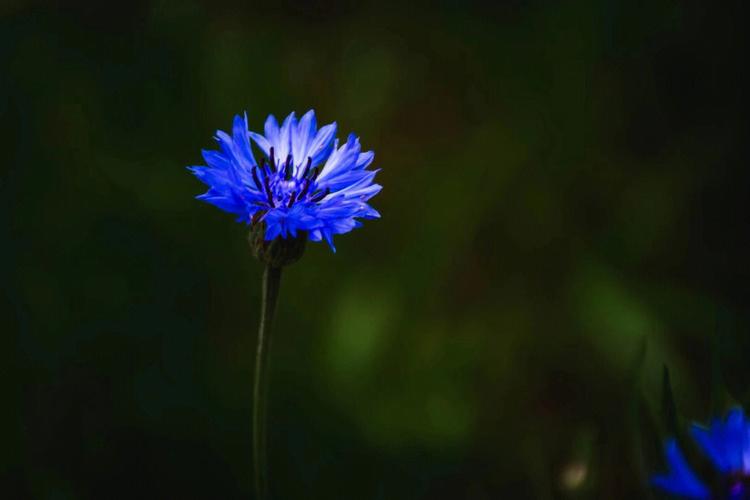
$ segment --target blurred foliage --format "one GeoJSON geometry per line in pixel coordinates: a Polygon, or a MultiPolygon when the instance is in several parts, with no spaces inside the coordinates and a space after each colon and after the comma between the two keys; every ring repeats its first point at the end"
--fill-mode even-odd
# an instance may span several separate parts
{"type": "Polygon", "coordinates": [[[261,268],[250,256],[243,229],[226,214],[192,199],[203,188],[183,167],[198,163],[216,128],[229,128],[232,114],[246,110],[253,128],[260,128],[266,115],[316,108],[321,122],[338,121],[342,134],[354,130],[375,153],[383,192],[373,202],[384,218],[337,240],[337,255],[316,244],[285,275],[274,343],[271,394],[272,484],[279,499],[617,499],[650,498],[645,479],[658,466],[663,435],[663,365],[669,368],[676,420],[703,420],[735,401],[750,403],[747,229],[749,201],[743,4],[603,1],[414,4],[281,2],[261,8],[238,2],[154,0],[120,6],[72,1],[55,7],[17,0],[0,5],[0,110],[4,159],[0,179],[3,315],[10,359],[5,365],[4,447],[0,467],[9,498],[248,498],[250,494],[250,391],[261,268]]]}

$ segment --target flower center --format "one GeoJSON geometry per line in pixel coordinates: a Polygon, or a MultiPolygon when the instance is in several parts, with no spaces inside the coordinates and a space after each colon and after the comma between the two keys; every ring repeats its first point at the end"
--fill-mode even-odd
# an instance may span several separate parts
{"type": "Polygon", "coordinates": [[[295,169],[294,158],[289,154],[284,161],[275,158],[274,148],[272,146],[268,158],[262,158],[259,165],[252,169],[252,176],[257,186],[261,187],[265,195],[265,199],[258,204],[264,208],[259,213],[261,217],[266,210],[279,207],[285,207],[290,208],[300,202],[317,202],[323,199],[330,191],[329,189],[319,190],[316,179],[319,173],[318,167],[311,168],[312,160],[309,156],[304,168],[295,169]]]}

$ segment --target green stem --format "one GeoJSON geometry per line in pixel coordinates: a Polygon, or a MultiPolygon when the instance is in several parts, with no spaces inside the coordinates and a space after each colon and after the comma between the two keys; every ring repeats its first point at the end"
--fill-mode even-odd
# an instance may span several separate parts
{"type": "Polygon", "coordinates": [[[268,386],[269,356],[271,344],[271,327],[279,293],[281,277],[281,268],[266,265],[263,276],[261,313],[257,344],[253,398],[253,454],[256,500],[269,500],[268,471],[266,456],[267,447],[266,412],[268,386]]]}

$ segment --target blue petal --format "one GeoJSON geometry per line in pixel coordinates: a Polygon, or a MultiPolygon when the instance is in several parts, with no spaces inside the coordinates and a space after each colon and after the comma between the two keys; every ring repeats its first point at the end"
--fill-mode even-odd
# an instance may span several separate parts
{"type": "Polygon", "coordinates": [[[220,150],[221,148],[220,154],[230,163],[230,167],[232,166],[232,162],[234,158],[234,150],[233,141],[232,137],[225,132],[221,130],[217,130],[215,138],[219,144],[220,150]]]}
{"type": "Polygon", "coordinates": [[[322,232],[323,236],[331,249],[334,253],[336,253],[336,249],[334,244],[333,241],[333,236],[332,232],[328,229],[323,229],[322,232]]]}
{"type": "Polygon", "coordinates": [[[343,234],[349,232],[356,227],[356,221],[352,218],[348,218],[344,219],[338,219],[331,222],[330,226],[334,234],[343,234]]]}
{"type": "Polygon", "coordinates": [[[248,169],[256,165],[256,163],[251,150],[248,134],[247,118],[236,115],[234,119],[233,130],[233,141],[236,149],[236,153],[241,165],[247,169],[248,169]]]}
{"type": "Polygon", "coordinates": [[[320,242],[322,239],[322,233],[319,229],[315,229],[315,230],[310,231],[308,235],[309,240],[315,242],[320,242]]]}
{"type": "Polygon", "coordinates": [[[698,500],[706,500],[710,498],[710,493],[708,489],[696,476],[689,467],[674,439],[667,441],[665,448],[665,452],[670,471],[668,475],[659,475],[652,477],[652,484],[672,494],[698,500]]]}
{"type": "Polygon", "coordinates": [[[276,150],[276,157],[278,162],[285,162],[287,157],[291,152],[291,138],[292,130],[296,128],[297,123],[295,113],[291,112],[286,118],[282,124],[277,142],[275,146],[276,150]]]}
{"type": "Polygon", "coordinates": [[[368,151],[363,153],[360,153],[358,158],[356,162],[356,168],[361,169],[365,168],[371,164],[374,158],[374,151],[368,151]]]}
{"type": "Polygon", "coordinates": [[[263,152],[266,156],[270,156],[270,151],[271,143],[263,135],[250,131],[249,134],[253,140],[263,152]]]}
{"type": "Polygon", "coordinates": [[[210,193],[206,193],[195,197],[198,199],[211,204],[227,212],[239,214],[242,214],[246,212],[245,204],[232,197],[220,196],[210,193]]]}
{"type": "Polygon", "coordinates": [[[693,437],[703,451],[711,460],[717,469],[723,473],[736,472],[744,469],[744,455],[748,447],[746,423],[742,409],[733,409],[723,423],[719,418],[714,420],[710,428],[706,428],[695,424],[690,428],[693,437]]]}
{"type": "Polygon", "coordinates": [[[276,118],[273,115],[269,115],[265,122],[264,129],[264,134],[267,141],[270,144],[269,149],[270,151],[270,147],[278,148],[279,128],[276,118]]]}
{"type": "Polygon", "coordinates": [[[317,127],[314,111],[310,110],[300,119],[298,125],[292,131],[292,154],[294,158],[295,164],[298,167],[306,163],[311,142],[314,138],[317,127]]]}
{"type": "Polygon", "coordinates": [[[211,168],[199,166],[189,167],[189,170],[193,172],[196,177],[204,183],[212,187],[231,189],[231,185],[227,175],[226,171],[216,168],[211,168]]]}
{"type": "Polygon", "coordinates": [[[240,164],[237,159],[235,152],[235,148],[233,143],[233,139],[226,133],[220,130],[216,132],[216,138],[219,143],[223,156],[228,159],[229,165],[226,170],[230,179],[239,186],[244,182],[243,177],[243,171],[240,164]]]}
{"type": "Polygon", "coordinates": [[[358,190],[346,196],[356,196],[365,201],[369,200],[371,198],[377,194],[382,190],[382,186],[378,184],[373,184],[365,188],[356,189],[358,190]]]}
{"type": "Polygon", "coordinates": [[[318,183],[321,188],[329,188],[333,192],[344,192],[348,190],[352,187],[361,187],[363,185],[359,183],[370,184],[375,176],[376,172],[363,170],[353,170],[349,171],[345,171],[338,175],[324,179],[318,183]]]}
{"type": "Polygon", "coordinates": [[[325,126],[320,129],[311,143],[307,154],[312,160],[312,166],[317,166],[327,159],[330,154],[333,147],[337,125],[335,122],[325,126]]]}
{"type": "Polygon", "coordinates": [[[271,223],[266,220],[266,227],[265,240],[270,241],[274,239],[280,235],[282,230],[281,224],[279,222],[271,223]]]}
{"type": "Polygon", "coordinates": [[[333,151],[318,177],[318,181],[320,182],[327,178],[331,178],[336,176],[347,170],[352,169],[356,164],[356,160],[359,156],[360,148],[359,142],[357,138],[354,134],[350,134],[346,143],[338,149],[333,151]]]}
{"type": "Polygon", "coordinates": [[[202,155],[207,165],[214,168],[227,170],[227,169],[231,168],[231,161],[224,155],[220,152],[207,150],[202,150],[202,155]]]}
{"type": "Polygon", "coordinates": [[[726,420],[724,436],[724,446],[727,461],[732,471],[739,471],[743,470],[743,456],[748,444],[746,440],[746,423],[743,410],[739,408],[734,408],[728,415],[726,420]]]}
{"type": "Polygon", "coordinates": [[[379,212],[373,208],[368,205],[364,204],[366,208],[363,208],[362,212],[357,216],[360,217],[368,219],[376,219],[381,218],[381,216],[379,212]]]}

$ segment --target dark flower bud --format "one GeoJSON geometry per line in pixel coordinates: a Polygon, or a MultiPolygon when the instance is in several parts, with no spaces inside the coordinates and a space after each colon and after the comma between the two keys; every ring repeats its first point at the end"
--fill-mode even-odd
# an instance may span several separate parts
{"type": "Polygon", "coordinates": [[[289,236],[285,238],[279,236],[270,241],[265,241],[265,223],[260,223],[253,224],[248,236],[248,241],[254,256],[260,260],[264,264],[279,268],[293,263],[299,260],[304,253],[307,237],[306,233],[299,232],[296,237],[289,236]]]}

